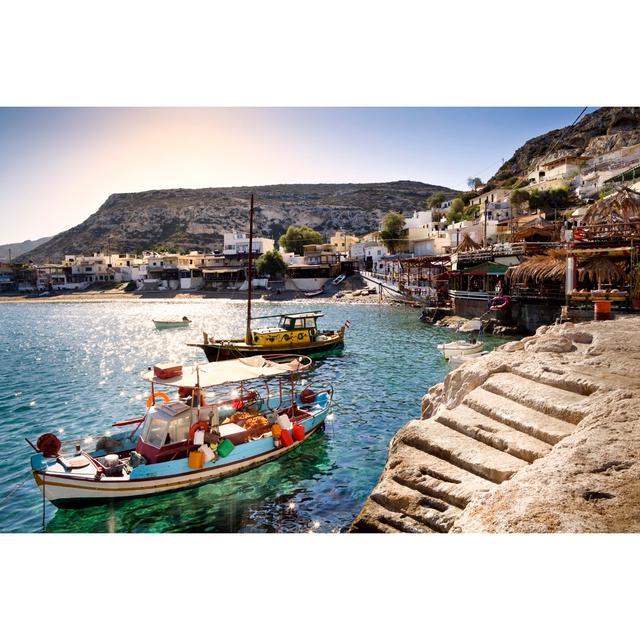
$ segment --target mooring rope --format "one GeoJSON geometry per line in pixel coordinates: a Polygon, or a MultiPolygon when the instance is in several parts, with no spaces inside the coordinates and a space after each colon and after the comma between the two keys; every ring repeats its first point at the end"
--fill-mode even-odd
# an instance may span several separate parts
{"type": "Polygon", "coordinates": [[[28,475],[25,479],[11,489],[0,502],[0,507],[31,477],[29,476],[28,475]]]}

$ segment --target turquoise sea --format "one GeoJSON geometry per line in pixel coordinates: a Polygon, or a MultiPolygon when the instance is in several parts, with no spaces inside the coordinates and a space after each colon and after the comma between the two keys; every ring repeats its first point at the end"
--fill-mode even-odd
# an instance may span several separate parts
{"type": "MultiPolygon", "coordinates": [[[[442,380],[448,369],[435,344],[455,338],[453,331],[426,326],[418,320],[419,310],[402,307],[307,302],[285,303],[254,303],[256,316],[287,310],[323,310],[320,328],[336,328],[350,318],[344,354],[323,360],[306,376],[311,386],[330,381],[335,388],[334,405],[325,432],[314,435],[302,447],[279,460],[232,478],[178,493],[77,510],[58,510],[47,502],[45,514],[46,532],[338,532],[348,527],[382,472],[391,436],[408,420],[419,416],[421,398],[428,387],[442,380]]],[[[31,450],[24,437],[35,441],[42,432],[63,430],[63,438],[103,433],[116,421],[142,415],[148,390],[139,373],[160,361],[206,362],[203,352],[185,343],[198,340],[203,329],[220,338],[243,334],[245,323],[245,303],[221,300],[194,301],[139,301],[92,303],[0,304],[0,532],[36,532],[42,530],[42,500],[28,469],[31,450]],[[185,316],[194,320],[191,328],[157,331],[151,319],[185,316]]],[[[504,341],[487,335],[484,340],[490,348],[504,341]]]]}

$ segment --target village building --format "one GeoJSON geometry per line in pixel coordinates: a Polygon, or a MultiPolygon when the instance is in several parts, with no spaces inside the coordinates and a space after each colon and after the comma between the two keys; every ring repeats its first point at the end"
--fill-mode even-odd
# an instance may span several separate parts
{"type": "Polygon", "coordinates": [[[337,231],[329,238],[329,243],[334,246],[339,253],[347,255],[351,247],[359,242],[358,236],[350,235],[343,231],[337,231]]]}

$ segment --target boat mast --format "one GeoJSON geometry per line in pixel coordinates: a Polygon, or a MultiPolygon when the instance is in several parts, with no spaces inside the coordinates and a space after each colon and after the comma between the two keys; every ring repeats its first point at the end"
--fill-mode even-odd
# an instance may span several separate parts
{"type": "Polygon", "coordinates": [[[247,314],[246,335],[245,340],[246,344],[251,345],[253,344],[251,328],[251,310],[252,288],[252,257],[253,235],[254,198],[253,192],[251,196],[250,212],[249,217],[249,248],[248,271],[248,289],[247,314]]]}

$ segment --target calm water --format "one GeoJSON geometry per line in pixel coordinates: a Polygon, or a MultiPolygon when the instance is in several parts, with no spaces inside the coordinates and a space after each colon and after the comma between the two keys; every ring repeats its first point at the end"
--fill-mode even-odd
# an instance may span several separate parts
{"type": "MultiPolygon", "coordinates": [[[[283,305],[257,303],[255,315],[276,313],[283,309],[324,310],[321,327],[336,328],[347,318],[352,321],[343,355],[326,359],[306,377],[312,386],[329,380],[335,387],[334,406],[325,433],[318,433],[295,452],[242,475],[180,493],[79,510],[60,510],[46,503],[46,532],[161,532],[216,531],[268,532],[339,531],[349,525],[377,480],[385,462],[389,439],[404,422],[419,415],[421,397],[429,386],[443,379],[447,366],[434,345],[452,338],[452,331],[430,327],[418,321],[419,310],[386,306],[310,303],[305,302],[283,305]]],[[[182,302],[0,304],[0,532],[41,531],[42,501],[29,472],[30,448],[23,438],[35,441],[42,432],[64,430],[64,438],[105,432],[114,421],[141,415],[149,390],[138,374],[157,361],[177,360],[186,363],[206,360],[201,351],[185,344],[200,337],[202,327],[217,338],[243,334],[245,305],[235,301],[209,300],[182,302]],[[185,316],[193,320],[192,328],[156,331],[151,318],[185,316]]],[[[484,338],[491,348],[503,341],[489,336],[484,338]]]]}

